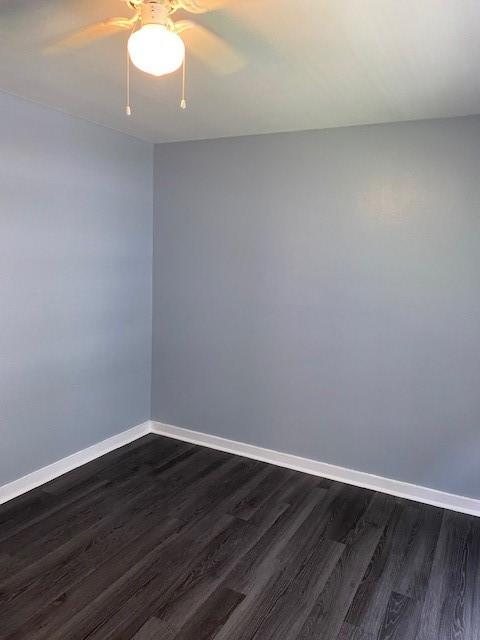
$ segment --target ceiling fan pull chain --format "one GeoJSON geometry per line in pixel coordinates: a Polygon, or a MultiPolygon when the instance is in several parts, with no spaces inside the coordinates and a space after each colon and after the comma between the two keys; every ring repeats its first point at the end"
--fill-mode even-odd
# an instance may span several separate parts
{"type": "Polygon", "coordinates": [[[185,55],[183,59],[182,68],[182,96],[180,104],[181,110],[185,110],[187,106],[185,95],[186,75],[186,52],[185,55]]]}
{"type": "Polygon", "coordinates": [[[130,32],[129,38],[127,39],[126,56],[126,104],[125,111],[127,116],[131,116],[132,112],[130,101],[130,68],[131,60],[129,51],[128,46],[129,39],[131,35],[135,32],[138,22],[139,15],[137,14],[136,18],[133,22],[132,28],[130,32]]]}

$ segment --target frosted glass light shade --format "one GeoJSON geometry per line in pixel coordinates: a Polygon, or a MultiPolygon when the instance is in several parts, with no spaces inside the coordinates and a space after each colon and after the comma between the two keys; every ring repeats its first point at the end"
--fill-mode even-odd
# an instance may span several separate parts
{"type": "Polygon", "coordinates": [[[165,26],[158,24],[146,24],[130,36],[128,43],[128,49],[131,61],[140,70],[155,76],[159,76],[174,72],[182,65],[185,54],[185,47],[183,41],[179,35],[169,30],[165,26]]]}

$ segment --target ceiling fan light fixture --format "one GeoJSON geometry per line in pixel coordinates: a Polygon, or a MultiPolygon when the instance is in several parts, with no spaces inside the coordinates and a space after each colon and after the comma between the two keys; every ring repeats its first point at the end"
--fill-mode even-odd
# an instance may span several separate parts
{"type": "Polygon", "coordinates": [[[166,75],[180,69],[185,56],[185,46],[180,36],[163,25],[152,23],[143,26],[132,34],[128,41],[128,50],[131,61],[137,68],[146,73],[156,76],[166,75]]]}

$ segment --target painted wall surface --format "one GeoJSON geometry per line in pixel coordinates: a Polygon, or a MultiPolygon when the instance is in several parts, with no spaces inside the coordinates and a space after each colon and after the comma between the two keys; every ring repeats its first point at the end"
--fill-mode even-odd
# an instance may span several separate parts
{"type": "Polygon", "coordinates": [[[150,418],[152,208],[152,146],[115,132],[0,93],[0,485],[150,418]]]}
{"type": "Polygon", "coordinates": [[[476,117],[163,145],[155,149],[154,280],[152,412],[153,419],[479,499],[480,495],[480,118],[476,117]]]}

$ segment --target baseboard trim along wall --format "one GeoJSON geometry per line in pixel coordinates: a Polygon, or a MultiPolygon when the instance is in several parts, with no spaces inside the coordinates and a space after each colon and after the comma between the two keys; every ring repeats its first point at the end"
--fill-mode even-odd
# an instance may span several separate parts
{"type": "Polygon", "coordinates": [[[250,458],[264,462],[368,489],[427,504],[480,517],[480,500],[456,495],[420,486],[330,464],[227,439],[213,435],[152,421],[151,426],[151,432],[161,435],[250,458]]]}
{"type": "Polygon", "coordinates": [[[0,487],[0,505],[61,475],[148,434],[152,433],[249,458],[314,475],[423,503],[480,517],[480,500],[452,494],[343,467],[224,438],[219,436],[204,433],[153,421],[147,421],[73,454],[0,487]]]}
{"type": "Polygon", "coordinates": [[[0,505],[10,500],[93,460],[133,441],[151,432],[151,422],[147,421],[122,432],[46,466],[0,487],[0,505]]]}

